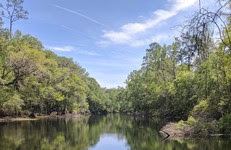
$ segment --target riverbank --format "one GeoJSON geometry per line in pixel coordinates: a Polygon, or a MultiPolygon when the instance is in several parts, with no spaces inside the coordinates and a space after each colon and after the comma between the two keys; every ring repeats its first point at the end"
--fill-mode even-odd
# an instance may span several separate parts
{"type": "Polygon", "coordinates": [[[179,125],[179,123],[173,123],[171,122],[167,124],[160,130],[161,135],[166,138],[163,139],[171,139],[182,138],[199,137],[218,137],[227,136],[231,136],[231,134],[215,133],[206,133],[202,132],[200,133],[195,132],[195,127],[189,125],[185,126],[179,125]]]}
{"type": "MultiPolygon", "coordinates": [[[[10,116],[0,117],[0,122],[7,122],[24,121],[32,121],[42,119],[65,119],[78,118],[82,116],[97,115],[115,114],[118,114],[116,113],[93,113],[85,112],[87,113],[82,113],[72,114],[68,113],[63,115],[59,115],[52,113],[51,115],[41,114],[33,114],[33,113],[29,115],[17,116],[10,116]]],[[[147,115],[143,113],[117,113],[123,115],[127,115],[137,117],[143,118],[147,117],[148,118],[152,118],[152,117],[147,115]]]]}
{"type": "Polygon", "coordinates": [[[28,118],[30,117],[26,118],[19,117],[15,118],[9,117],[3,117],[5,118],[0,118],[0,123],[3,122],[10,122],[23,121],[30,121],[39,120],[39,118],[28,118]]]}
{"type": "MultiPolygon", "coordinates": [[[[12,117],[8,116],[0,118],[0,123],[3,122],[10,122],[25,121],[34,121],[42,119],[66,119],[79,118],[83,115],[81,114],[67,114],[63,115],[36,115],[33,117],[26,116],[22,117],[12,117]]],[[[89,114],[84,114],[87,115],[89,114]]]]}

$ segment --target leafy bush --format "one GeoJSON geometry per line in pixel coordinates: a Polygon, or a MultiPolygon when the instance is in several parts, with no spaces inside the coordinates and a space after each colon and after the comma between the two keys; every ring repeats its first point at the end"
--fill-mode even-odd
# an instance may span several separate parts
{"type": "Polygon", "coordinates": [[[206,100],[202,100],[199,102],[200,103],[195,106],[194,107],[192,111],[192,116],[196,117],[197,118],[206,118],[208,113],[207,111],[208,109],[209,104],[208,103],[206,100]]]}
{"type": "Polygon", "coordinates": [[[231,131],[231,114],[228,114],[224,116],[219,120],[220,122],[220,129],[222,133],[229,133],[230,135],[231,131]]]}
{"type": "Polygon", "coordinates": [[[184,127],[192,128],[198,124],[198,119],[197,121],[194,117],[190,116],[189,116],[187,120],[188,121],[184,121],[182,120],[177,123],[177,127],[180,128],[186,128],[184,127]]]}
{"type": "Polygon", "coordinates": [[[5,114],[6,115],[18,115],[16,114],[20,113],[21,109],[21,107],[24,103],[22,99],[21,99],[19,95],[15,94],[9,99],[9,100],[3,103],[3,107],[2,110],[5,114]]]}

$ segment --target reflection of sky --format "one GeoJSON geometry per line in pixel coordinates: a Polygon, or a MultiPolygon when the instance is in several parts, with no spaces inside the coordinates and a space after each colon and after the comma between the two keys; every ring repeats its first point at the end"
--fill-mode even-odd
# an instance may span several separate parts
{"type": "Polygon", "coordinates": [[[101,135],[99,142],[94,146],[89,148],[89,150],[128,150],[130,149],[126,143],[127,143],[126,138],[124,137],[119,137],[115,134],[105,134],[101,135]]]}

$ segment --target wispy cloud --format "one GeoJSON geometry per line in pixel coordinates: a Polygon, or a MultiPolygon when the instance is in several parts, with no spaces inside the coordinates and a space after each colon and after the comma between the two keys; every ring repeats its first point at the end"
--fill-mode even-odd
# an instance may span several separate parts
{"type": "Polygon", "coordinates": [[[101,26],[106,27],[104,24],[91,17],[88,16],[74,10],[67,8],[54,4],[51,5],[57,8],[65,11],[79,16],[86,19],[87,20],[95,23],[101,26]]]}
{"type": "Polygon", "coordinates": [[[135,47],[144,46],[142,45],[147,45],[154,41],[157,42],[161,42],[163,40],[169,39],[170,37],[169,35],[165,34],[160,34],[146,38],[142,39],[134,39],[133,42],[130,43],[130,46],[135,47]]]}
{"type": "Polygon", "coordinates": [[[77,50],[76,53],[90,56],[102,56],[99,54],[94,52],[83,50],[77,50]]]}
{"type": "Polygon", "coordinates": [[[122,26],[120,30],[121,31],[102,31],[104,32],[103,36],[102,36],[104,40],[100,41],[100,44],[104,43],[104,45],[109,43],[118,44],[124,44],[132,46],[140,46],[145,45],[148,41],[153,40],[161,40],[168,37],[164,35],[158,35],[151,37],[145,38],[147,39],[141,40],[137,39],[136,36],[146,32],[148,30],[155,27],[156,26],[160,23],[169,19],[175,16],[181,11],[186,9],[193,5],[198,1],[196,0],[169,0],[167,1],[171,4],[171,8],[168,10],[159,9],[154,12],[153,11],[154,17],[145,21],[141,23],[140,22],[128,23],[122,26]]]}
{"type": "Polygon", "coordinates": [[[47,48],[53,51],[68,52],[76,52],[74,53],[79,54],[91,56],[99,56],[101,55],[95,52],[84,50],[81,49],[73,46],[46,46],[47,48]]]}
{"type": "Polygon", "coordinates": [[[54,46],[47,46],[47,48],[52,50],[55,51],[68,52],[70,52],[74,50],[74,47],[70,46],[64,46],[60,47],[54,46]]]}

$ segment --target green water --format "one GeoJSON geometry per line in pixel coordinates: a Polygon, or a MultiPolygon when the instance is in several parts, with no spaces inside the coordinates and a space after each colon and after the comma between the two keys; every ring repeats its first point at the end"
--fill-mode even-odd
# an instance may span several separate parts
{"type": "Polygon", "coordinates": [[[106,116],[99,116],[83,117],[79,119],[74,119],[70,120],[64,119],[55,119],[49,120],[47,119],[35,121],[28,121],[5,123],[0,123],[0,149],[3,150],[74,150],[130,150],[185,150],[189,149],[196,150],[231,150],[231,137],[219,138],[196,138],[184,140],[170,140],[162,141],[162,138],[158,131],[165,123],[161,120],[155,119],[134,118],[129,116],[113,115],[108,115],[106,116]]]}

